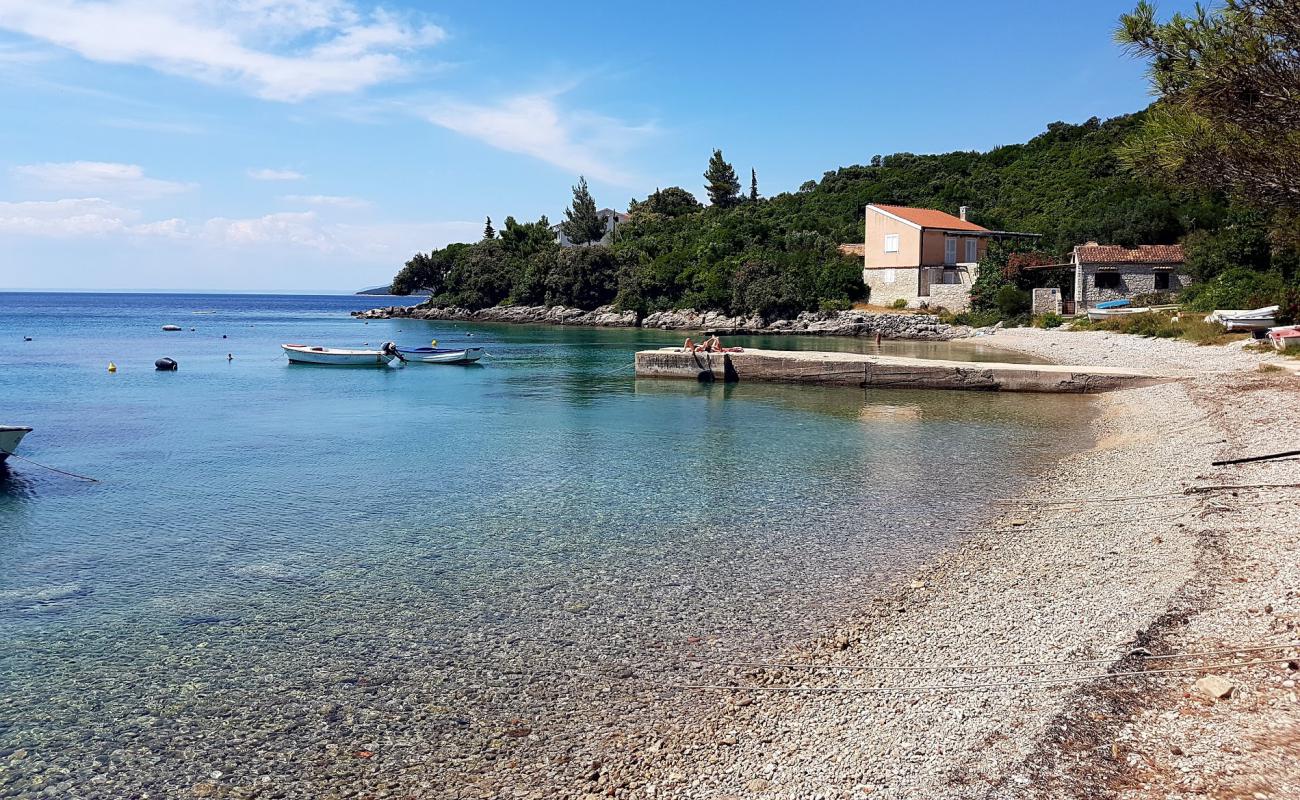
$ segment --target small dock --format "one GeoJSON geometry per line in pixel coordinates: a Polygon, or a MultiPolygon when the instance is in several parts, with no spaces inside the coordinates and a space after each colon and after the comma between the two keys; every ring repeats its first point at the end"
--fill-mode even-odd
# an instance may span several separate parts
{"type": "Polygon", "coordinates": [[[1174,378],[1147,370],[1059,365],[956,361],[832,352],[752,350],[736,353],[683,352],[679,347],[636,352],[635,373],[638,378],[667,378],[703,381],[766,381],[866,388],[940,389],[1060,393],[1094,393],[1145,386],[1168,381],[1174,378]]]}

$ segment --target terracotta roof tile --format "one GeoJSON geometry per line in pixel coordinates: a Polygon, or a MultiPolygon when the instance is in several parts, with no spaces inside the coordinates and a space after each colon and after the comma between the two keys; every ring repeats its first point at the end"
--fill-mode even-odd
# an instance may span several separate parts
{"type": "Polygon", "coordinates": [[[939,210],[877,204],[870,204],[870,207],[875,208],[901,218],[925,228],[930,228],[950,230],[987,231],[988,229],[939,210]]]}
{"type": "Polygon", "coordinates": [[[1089,244],[1076,247],[1079,260],[1084,263],[1131,264],[1184,263],[1183,247],[1179,245],[1141,245],[1135,248],[1127,248],[1116,245],[1101,245],[1089,244]]]}
{"type": "Polygon", "coordinates": [[[843,254],[849,256],[856,256],[861,257],[865,256],[866,248],[865,243],[847,243],[839,245],[839,251],[843,254]]]}

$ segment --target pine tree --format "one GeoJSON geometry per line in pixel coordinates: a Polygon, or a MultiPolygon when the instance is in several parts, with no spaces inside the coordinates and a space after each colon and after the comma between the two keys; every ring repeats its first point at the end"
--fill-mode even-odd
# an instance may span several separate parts
{"type": "Polygon", "coordinates": [[[585,177],[580,176],[578,185],[573,187],[573,200],[571,206],[565,210],[566,219],[561,225],[561,229],[567,239],[574,244],[584,244],[601,241],[605,234],[605,223],[599,216],[595,202],[589,191],[585,177]]]}
{"type": "Polygon", "coordinates": [[[490,216],[487,216],[483,236],[483,240],[490,240],[496,238],[496,232],[492,224],[490,216]]]}
{"type": "Polygon", "coordinates": [[[704,176],[707,182],[706,189],[712,205],[721,208],[730,208],[739,202],[740,185],[733,167],[725,161],[721,149],[715,149],[704,176]]]}
{"type": "Polygon", "coordinates": [[[749,196],[749,200],[752,202],[758,201],[759,197],[756,175],[756,170],[751,167],[751,183],[749,196]]]}

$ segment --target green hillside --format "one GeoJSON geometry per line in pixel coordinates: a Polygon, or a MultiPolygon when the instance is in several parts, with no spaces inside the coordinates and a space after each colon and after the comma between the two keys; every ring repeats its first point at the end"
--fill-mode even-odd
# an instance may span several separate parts
{"type": "Polygon", "coordinates": [[[499,238],[418,255],[394,278],[395,293],[427,286],[434,302],[479,307],[508,303],[591,306],[611,302],[643,312],[678,307],[759,313],[769,318],[822,308],[841,308],[863,297],[859,260],[839,255],[838,244],[861,241],[864,209],[871,202],[930,207],[955,212],[960,205],[970,206],[970,219],[989,228],[1042,234],[1037,246],[1052,257],[1064,257],[1072,246],[1088,240],[1128,245],[1177,242],[1192,231],[1220,229],[1231,216],[1225,199],[1171,187],[1133,174],[1120,166],[1116,149],[1141,124],[1141,113],[1079,124],[1054,123],[1027,143],[1004,146],[989,151],[922,155],[906,153],[871,157],[867,166],[843,167],[804,184],[799,191],[756,200],[736,196],[729,207],[698,207],[673,188],[631,205],[631,220],[619,226],[615,242],[561,251],[545,234],[546,220],[522,225],[508,218],[499,238]]]}

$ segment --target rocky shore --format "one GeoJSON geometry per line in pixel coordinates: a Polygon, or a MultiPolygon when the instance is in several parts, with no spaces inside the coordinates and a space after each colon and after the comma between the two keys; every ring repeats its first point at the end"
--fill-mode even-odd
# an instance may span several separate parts
{"type": "Polygon", "coordinates": [[[435,307],[422,304],[413,306],[393,306],[351,313],[355,318],[366,319],[402,318],[486,323],[539,324],[598,327],[637,327],[701,332],[722,335],[779,334],[834,336],[880,336],[884,338],[942,341],[968,337],[974,333],[970,327],[945,323],[936,315],[904,313],[873,313],[858,311],[804,312],[794,319],[767,322],[758,316],[730,316],[714,311],[678,310],[652,313],[639,320],[634,311],[620,311],[611,306],[603,306],[590,311],[561,306],[503,306],[475,310],[459,307],[435,307]]]}
{"type": "Polygon", "coordinates": [[[1300,642],[1300,459],[1211,467],[1212,460],[1284,449],[1275,433],[1300,424],[1293,402],[1297,378],[1268,355],[1108,334],[1012,330],[995,336],[994,344],[1047,357],[1068,350],[1071,362],[1176,368],[1198,363],[1200,375],[1178,383],[1105,394],[1092,441],[1061,441],[1066,457],[1018,498],[987,498],[995,512],[956,549],[890,591],[864,600],[865,609],[826,638],[797,647],[771,663],[726,667],[701,652],[692,688],[665,700],[672,709],[648,736],[651,753],[616,753],[603,763],[591,795],[699,798],[1193,798],[1286,798],[1300,796],[1300,649],[1256,647],[1300,642]],[[1155,669],[1160,673],[1114,679],[1107,674],[1155,669]]]}
{"type": "MultiPolygon", "coordinates": [[[[553,742],[542,737],[498,760],[480,782],[459,784],[450,797],[693,798],[823,798],[1084,799],[1287,798],[1300,796],[1300,649],[1255,647],[1300,642],[1300,462],[1296,459],[1212,468],[1214,459],[1282,449],[1275,433],[1300,424],[1293,402],[1297,378],[1268,355],[1107,334],[1020,330],[996,334],[995,344],[1044,357],[1068,351],[1071,362],[1176,369],[1199,364],[1196,378],[1103,395],[1090,438],[1061,440],[1064,457],[1015,497],[978,499],[991,511],[954,549],[872,597],[819,640],[793,643],[784,654],[752,662],[734,659],[704,637],[688,643],[675,670],[653,675],[628,666],[605,680],[614,711],[593,710],[583,731],[553,742]],[[1115,679],[1109,674],[1163,670],[1115,679]]],[[[961,497],[961,486],[935,487],[961,497]]]]}

